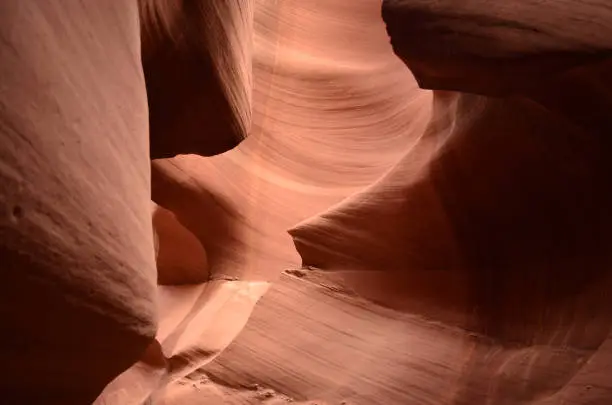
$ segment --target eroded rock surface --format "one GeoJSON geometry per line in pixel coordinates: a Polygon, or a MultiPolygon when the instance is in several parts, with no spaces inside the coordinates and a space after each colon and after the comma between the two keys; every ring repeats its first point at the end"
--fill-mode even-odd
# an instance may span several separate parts
{"type": "Polygon", "coordinates": [[[3,194],[2,252],[10,264],[1,305],[12,334],[3,334],[3,356],[16,371],[4,384],[31,404],[54,392],[58,403],[90,403],[108,381],[118,375],[96,400],[96,404],[324,404],[606,404],[611,401],[610,278],[610,140],[610,6],[594,1],[545,2],[526,0],[495,6],[483,1],[383,1],[373,0],[281,0],[177,2],[144,0],[139,3],[96,9],[102,17],[93,20],[75,1],[65,25],[62,6],[4,4],[2,35],[16,48],[1,47],[7,90],[0,99],[9,119],[3,130],[3,194]],[[31,371],[44,374],[39,392],[25,389],[23,382],[31,371]],[[72,318],[83,328],[69,334],[62,322],[72,318]],[[39,37],[53,38],[39,47],[23,45],[39,37]],[[45,65],[23,63],[46,56],[55,62],[45,65]],[[51,88],[32,102],[41,82],[51,88]],[[147,104],[149,108],[150,157],[147,153],[147,104]],[[58,45],[74,37],[73,48],[58,45]]]}
{"type": "Polygon", "coordinates": [[[0,260],[3,276],[0,297],[3,331],[0,343],[0,359],[5,370],[0,381],[3,402],[35,404],[91,404],[109,382],[139,359],[158,333],[158,321],[155,252],[150,209],[150,156],[173,156],[179,153],[217,154],[233,148],[245,137],[250,121],[250,63],[252,12],[247,2],[177,2],[104,2],[70,0],[56,4],[43,1],[5,1],[0,7],[0,111],[0,260]]]}
{"type": "MultiPolygon", "coordinates": [[[[370,187],[318,217],[307,220],[290,231],[305,264],[336,272],[346,285],[377,302],[471,330],[500,344],[500,354],[531,352],[533,357],[522,371],[522,383],[505,381],[514,360],[505,362],[502,369],[485,380],[496,385],[495,391],[482,387],[483,377],[497,368],[497,360],[478,349],[464,371],[454,403],[525,403],[565,401],[604,401],[600,393],[577,395],[574,376],[580,376],[587,358],[605,359],[611,316],[605,296],[611,287],[608,229],[612,220],[608,208],[611,201],[608,155],[612,147],[607,135],[612,121],[604,111],[610,107],[610,44],[605,36],[579,21],[567,31],[535,12],[536,2],[518,2],[511,7],[484,7],[479,3],[386,1],[382,8],[395,51],[410,67],[422,87],[435,89],[433,114],[428,128],[395,168],[370,187]],[[583,354],[560,367],[566,373],[564,377],[552,377],[553,362],[575,351],[583,354]]],[[[610,8],[600,3],[575,3],[589,24],[610,20],[610,8]]],[[[564,19],[574,19],[571,8],[548,10],[564,19]]]]}
{"type": "Polygon", "coordinates": [[[157,324],[155,305],[155,267],[149,205],[149,176],[146,97],[142,72],[139,68],[138,18],[136,4],[86,4],[72,1],[62,3],[7,1],[0,6],[1,65],[2,89],[0,96],[2,119],[0,134],[1,187],[0,246],[3,279],[0,295],[3,326],[0,348],[4,371],[0,389],[11,403],[89,404],[112,378],[133,363],[155,335],[157,324]]]}

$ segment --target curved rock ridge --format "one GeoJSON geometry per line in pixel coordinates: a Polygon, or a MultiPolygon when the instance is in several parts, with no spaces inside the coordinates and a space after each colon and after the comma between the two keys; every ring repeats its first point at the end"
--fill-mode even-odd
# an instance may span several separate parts
{"type": "MultiPolygon", "coordinates": [[[[248,291],[263,291],[258,287],[276,281],[283,269],[299,265],[299,260],[286,229],[340,201],[375,180],[392,167],[426,124],[429,117],[431,94],[418,90],[408,70],[393,54],[380,15],[380,3],[365,0],[332,4],[322,1],[307,3],[297,1],[276,3],[261,0],[255,3],[253,125],[247,139],[231,152],[209,158],[188,155],[154,161],[152,167],[152,197],[157,204],[172,213],[181,230],[174,238],[165,237],[170,243],[179,242],[189,232],[200,243],[180,242],[181,250],[173,250],[169,243],[166,247],[167,258],[182,254],[180,273],[188,277],[204,274],[203,254],[186,254],[191,247],[205,253],[208,278],[228,286],[233,285],[253,298],[233,307],[236,325],[242,326],[259,297],[248,291]],[[347,43],[360,43],[359,47],[347,47],[347,43]]],[[[161,331],[158,336],[166,362],[177,354],[181,365],[176,371],[162,361],[156,372],[148,372],[142,361],[112,383],[97,401],[107,404],[138,403],[150,393],[153,404],[172,400],[177,385],[194,368],[204,369],[214,362],[210,347],[215,325],[204,322],[204,315],[221,304],[222,294],[217,302],[208,294],[210,282],[182,286],[184,277],[172,270],[173,286],[158,286],[161,331]],[[183,341],[186,348],[174,351],[164,333],[183,341]],[[129,389],[140,380],[141,391],[129,389]]],[[[164,257],[164,229],[158,228],[160,245],[158,261],[164,257]]],[[[229,345],[233,337],[222,341],[229,345]]]]}
{"type": "MultiPolygon", "coordinates": [[[[576,43],[568,45],[557,35],[532,37],[546,21],[524,16],[531,26],[516,17],[518,11],[535,7],[530,1],[521,2],[514,8],[487,8],[441,1],[435,8],[426,2],[386,1],[382,10],[396,52],[410,64],[420,62],[452,39],[454,52],[448,54],[449,61],[460,61],[464,55],[486,55],[486,46],[471,40],[470,33],[484,41],[497,41],[511,47],[511,42],[498,37],[499,21],[506,21],[508,30],[514,27],[517,45],[513,55],[546,54],[554,47],[572,46],[572,52],[582,57],[580,67],[559,67],[547,77],[519,76],[534,82],[515,95],[502,98],[436,90],[429,127],[394,168],[371,186],[318,217],[311,218],[290,231],[306,265],[342,271],[376,270],[377,275],[390,274],[381,293],[390,304],[394,299],[390,289],[397,289],[402,298],[439,297],[441,307],[471,314],[474,307],[486,311],[503,304],[519,312],[560,300],[608,276],[607,227],[612,219],[606,207],[610,204],[608,151],[611,145],[607,135],[612,123],[609,116],[612,60],[605,60],[609,44],[598,33],[570,29],[576,43]],[[537,296],[539,304],[521,296],[521,305],[511,298],[526,283],[543,290],[537,296]],[[415,32],[432,44],[420,54],[411,46],[415,32]],[[446,29],[466,35],[445,36],[446,29]],[[519,22],[533,29],[518,28],[519,22]],[[419,18],[425,12],[429,19],[419,18]]],[[[610,8],[589,2],[584,8],[587,15],[609,16],[610,8]]],[[[471,82],[457,81],[462,91],[471,91],[471,82]]],[[[508,55],[490,54],[490,58],[512,57],[508,55]]],[[[470,64],[479,69],[477,57],[470,64]]],[[[371,288],[369,275],[364,288],[371,288]]]]}
{"type": "MultiPolygon", "coordinates": [[[[174,332],[199,350],[187,362],[196,372],[165,373],[175,377],[160,383],[148,399],[154,404],[225,403],[343,403],[529,404],[607,403],[611,389],[605,377],[610,350],[610,313],[607,296],[611,287],[607,252],[610,194],[607,185],[608,71],[605,43],[571,49],[571,59],[556,59],[553,40],[533,39],[539,49],[525,38],[482,61],[489,48],[450,35],[458,52],[440,60],[427,55],[438,47],[416,53],[406,33],[421,32],[423,44],[440,38],[426,30],[449,22],[422,26],[401,23],[403,15],[390,16],[397,4],[384,4],[383,13],[394,49],[415,74],[421,86],[437,89],[432,93],[418,89],[409,72],[393,57],[379,16],[381,3],[367,0],[356,2],[255,2],[254,123],[250,137],[234,151],[208,160],[188,155],[153,164],[153,197],[196,237],[207,254],[209,277],[231,283],[249,280],[274,281],[241,332],[219,356],[211,356],[204,341],[195,339],[195,330],[206,331],[211,325],[196,322],[174,332]],[[278,278],[278,270],[299,265],[283,230],[287,228],[306,268],[278,278]]],[[[185,293],[176,292],[161,319],[180,319],[206,312],[213,301],[203,299],[188,307],[185,293]]],[[[482,43],[502,43],[488,27],[486,9],[480,17],[482,43]]]]}
{"type": "Polygon", "coordinates": [[[0,339],[1,359],[7,372],[0,381],[1,398],[17,403],[122,405],[279,404],[601,405],[612,403],[611,274],[610,112],[612,108],[611,5],[597,0],[491,2],[444,0],[144,0],[107,4],[69,0],[61,4],[8,0],[0,5],[0,107],[0,262],[4,271],[0,302],[5,331],[0,339]]]}
{"type": "MultiPolygon", "coordinates": [[[[560,366],[565,376],[555,381],[549,373],[554,362],[545,351],[580,351],[592,362],[602,364],[609,355],[610,312],[605,296],[611,287],[608,227],[612,226],[610,180],[609,141],[612,63],[609,39],[594,27],[601,21],[610,21],[612,9],[603,3],[577,2],[575,10],[593,18],[565,31],[537,14],[520,13],[542,5],[526,1],[506,9],[502,6],[482,7],[480,3],[384,1],[383,13],[395,52],[408,64],[422,87],[435,89],[432,116],[423,136],[388,173],[372,185],[320,215],[306,220],[290,230],[305,265],[326,270],[345,287],[378,303],[464,328],[501,344],[500,353],[510,353],[517,346],[535,352],[543,362],[540,367],[536,360],[520,372],[532,383],[498,391],[483,391],[483,377],[498,367],[497,361],[477,349],[465,370],[452,403],[588,403],[612,399],[609,386],[586,395],[577,380],[602,379],[579,359],[580,367],[560,366]],[[571,54],[571,63],[560,63],[559,54],[571,54]],[[499,44],[495,52],[489,52],[491,44],[499,44]]],[[[492,373],[485,381],[501,387],[502,380],[492,373]]],[[[577,17],[568,10],[553,10],[568,19],[577,17]]]]}
{"type": "MultiPolygon", "coordinates": [[[[426,84],[415,70],[420,85],[437,89],[433,94],[417,89],[408,72],[391,59],[381,26],[371,22],[371,37],[381,41],[366,51],[385,53],[390,60],[384,69],[366,56],[365,50],[343,46],[368,14],[374,22],[377,3],[367,1],[356,3],[284,2],[277,8],[261,1],[256,9],[256,29],[274,27],[279,38],[274,52],[255,45],[257,58],[272,58],[276,69],[255,70],[255,124],[252,136],[236,150],[208,162],[193,156],[159,164],[159,172],[183,185],[184,202],[201,187],[237,208],[230,216],[234,238],[220,246],[195,220],[197,207],[173,209],[209,251],[224,257],[210,271],[246,279],[269,279],[285,260],[278,254],[289,250],[276,234],[283,224],[304,219],[289,230],[306,268],[277,279],[269,294],[262,298],[244,330],[220,356],[185,379],[178,379],[156,393],[155,404],[194,403],[199,397],[226,403],[262,403],[259,388],[249,395],[247,386],[270,387],[269,401],[282,403],[284,397],[307,403],[462,403],[605,403],[611,396],[605,378],[610,350],[610,314],[606,296],[611,287],[606,246],[610,196],[607,178],[608,77],[605,43],[594,52],[586,46],[579,58],[565,65],[549,55],[532,65],[490,64],[471,58],[462,77],[426,84]],[[401,92],[360,93],[354,89],[390,83],[401,92]],[[349,83],[352,98],[339,98],[333,88],[349,83]],[[485,86],[477,83],[486,72],[494,80],[485,86]],[[258,99],[261,83],[267,84],[265,98],[258,99]],[[351,119],[351,126],[336,126],[339,119],[351,119]],[[323,202],[330,208],[314,215],[323,202]],[[375,130],[373,138],[360,130],[375,130]],[[371,302],[397,310],[382,310],[371,302]],[[391,114],[384,120],[375,119],[386,112],[391,114]],[[391,144],[393,153],[382,152],[391,144]]],[[[460,72],[461,55],[453,56],[448,72],[460,72]]],[[[400,42],[386,18],[396,53],[400,42]]],[[[406,62],[411,67],[428,59],[418,55],[406,62]]],[[[509,55],[492,55],[508,63],[509,55]]]]}

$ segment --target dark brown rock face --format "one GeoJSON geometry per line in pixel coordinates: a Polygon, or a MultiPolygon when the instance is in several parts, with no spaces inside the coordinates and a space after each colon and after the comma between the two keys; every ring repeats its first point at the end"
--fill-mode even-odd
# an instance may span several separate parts
{"type": "Polygon", "coordinates": [[[252,9],[248,1],[236,0],[229,1],[159,0],[139,0],[142,43],[142,60],[146,84],[150,118],[150,145],[152,158],[165,158],[180,154],[192,153],[207,156],[218,154],[230,150],[245,138],[250,128],[252,21],[252,9]]]}
{"type": "Polygon", "coordinates": [[[484,0],[457,1],[453,0],[383,0],[382,13],[395,53],[408,65],[421,87],[439,90],[451,90],[488,95],[509,95],[521,93],[558,74],[581,65],[597,62],[612,56],[612,29],[609,23],[612,19],[612,10],[607,3],[595,0],[558,2],[552,1],[519,0],[508,3],[491,3],[484,0]]]}

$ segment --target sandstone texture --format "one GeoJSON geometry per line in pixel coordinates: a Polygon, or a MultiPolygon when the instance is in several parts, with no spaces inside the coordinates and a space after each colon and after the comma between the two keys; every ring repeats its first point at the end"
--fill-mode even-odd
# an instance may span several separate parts
{"type": "Polygon", "coordinates": [[[596,0],[490,2],[483,0],[166,0],[30,2],[7,0],[0,7],[0,262],[4,277],[0,293],[2,316],[0,402],[34,404],[159,405],[231,404],[406,405],[606,405],[612,403],[612,248],[612,140],[612,5],[596,0]]]}

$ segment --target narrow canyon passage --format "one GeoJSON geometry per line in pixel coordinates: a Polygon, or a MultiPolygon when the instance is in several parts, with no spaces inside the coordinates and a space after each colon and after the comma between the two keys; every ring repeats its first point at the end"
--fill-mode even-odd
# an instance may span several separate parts
{"type": "Polygon", "coordinates": [[[5,276],[0,295],[0,310],[6,330],[0,337],[0,359],[7,370],[0,380],[0,403],[127,405],[266,404],[341,405],[612,405],[612,176],[612,6],[600,0],[490,2],[486,0],[138,0],[105,4],[72,0],[59,4],[8,0],[0,9],[0,262],[5,276]]]}
{"type": "MultiPolygon", "coordinates": [[[[235,149],[222,155],[208,158],[189,155],[153,163],[153,198],[174,214],[199,240],[206,251],[208,271],[198,285],[160,285],[161,342],[168,347],[167,358],[191,345],[202,348],[210,344],[201,339],[218,334],[210,321],[183,321],[206,311],[207,307],[218,305],[202,299],[211,287],[205,278],[220,279],[217,283],[240,286],[234,294],[242,294],[249,298],[230,298],[238,302],[234,308],[248,316],[257,299],[266,291],[269,282],[280,287],[289,279],[280,272],[300,267],[302,262],[286,229],[325,210],[374,181],[391,168],[418,141],[430,117],[432,93],[419,89],[407,68],[392,52],[380,13],[380,1],[343,2],[280,2],[260,1],[255,8],[253,126],[248,138],[235,149]],[[181,349],[172,348],[179,336],[184,336],[181,349]],[[172,333],[175,339],[162,340],[172,333]]],[[[155,403],[172,400],[178,381],[155,395],[155,403]]],[[[195,354],[189,364],[205,365],[210,357],[195,354]]],[[[235,335],[228,333],[221,344],[228,345],[235,335]]],[[[228,299],[226,294],[220,294],[216,300],[228,299]]],[[[214,321],[225,325],[232,320],[220,320],[214,321]]],[[[246,369],[259,366],[245,362],[246,369]]],[[[110,392],[110,398],[121,398],[110,392]]],[[[298,284],[311,282],[299,279],[298,284]]],[[[164,261],[172,262],[170,254],[164,261]]],[[[224,313],[225,318],[235,315],[224,313]]]]}
{"type": "MultiPolygon", "coordinates": [[[[547,301],[545,284],[563,280],[538,273],[518,239],[527,238],[528,228],[507,231],[506,238],[488,229],[478,247],[493,252],[506,244],[503,260],[511,266],[506,280],[472,272],[464,256],[473,236],[457,234],[449,215],[458,210],[469,212],[482,204],[481,216],[508,217],[533,228],[540,220],[544,229],[553,229],[562,216],[542,217],[539,199],[572,198],[555,193],[550,176],[564,176],[570,189],[584,181],[565,171],[568,163],[555,160],[542,161],[542,145],[528,139],[539,136],[558,157],[571,153],[573,133],[559,139],[563,124],[555,114],[546,116],[530,105],[439,92],[434,100],[431,92],[419,89],[410,72],[392,54],[380,11],[380,1],[336,2],[258,1],[255,8],[254,123],[249,138],[236,149],[216,158],[185,156],[154,164],[154,175],[188,185],[163,202],[197,236],[214,260],[209,264],[212,277],[272,282],[243,330],[219,357],[155,394],[153,404],[188,404],[205,398],[212,403],[238,403],[399,404],[558,403],[585,390],[579,381],[594,377],[589,369],[610,355],[610,313],[606,307],[609,276],[596,286],[580,285],[562,301],[547,301]],[[225,202],[230,239],[218,241],[207,216],[211,199],[198,194],[203,189],[225,202]],[[302,222],[291,234],[305,263],[315,267],[280,275],[282,269],[297,269],[301,264],[285,231],[302,222]],[[479,178],[447,185],[445,165],[479,178]],[[467,163],[460,166],[445,156],[455,149],[467,163]],[[529,190],[530,181],[539,182],[547,198],[529,190]],[[454,199],[464,199],[455,206],[446,206],[454,199]],[[501,292],[496,283],[508,284],[501,292]],[[517,193],[514,201],[505,193],[517,193]]],[[[551,265],[566,277],[578,267],[589,266],[580,250],[576,256],[551,265]]],[[[179,302],[177,289],[194,287],[161,287],[161,312],[179,302]],[[173,297],[165,307],[165,289],[173,297]]],[[[586,392],[598,401],[608,384],[586,392]]],[[[558,212],[581,212],[570,204],[558,212]]],[[[551,237],[545,233],[538,236],[545,242],[551,237]]],[[[604,373],[595,379],[604,384],[604,373]]]]}

